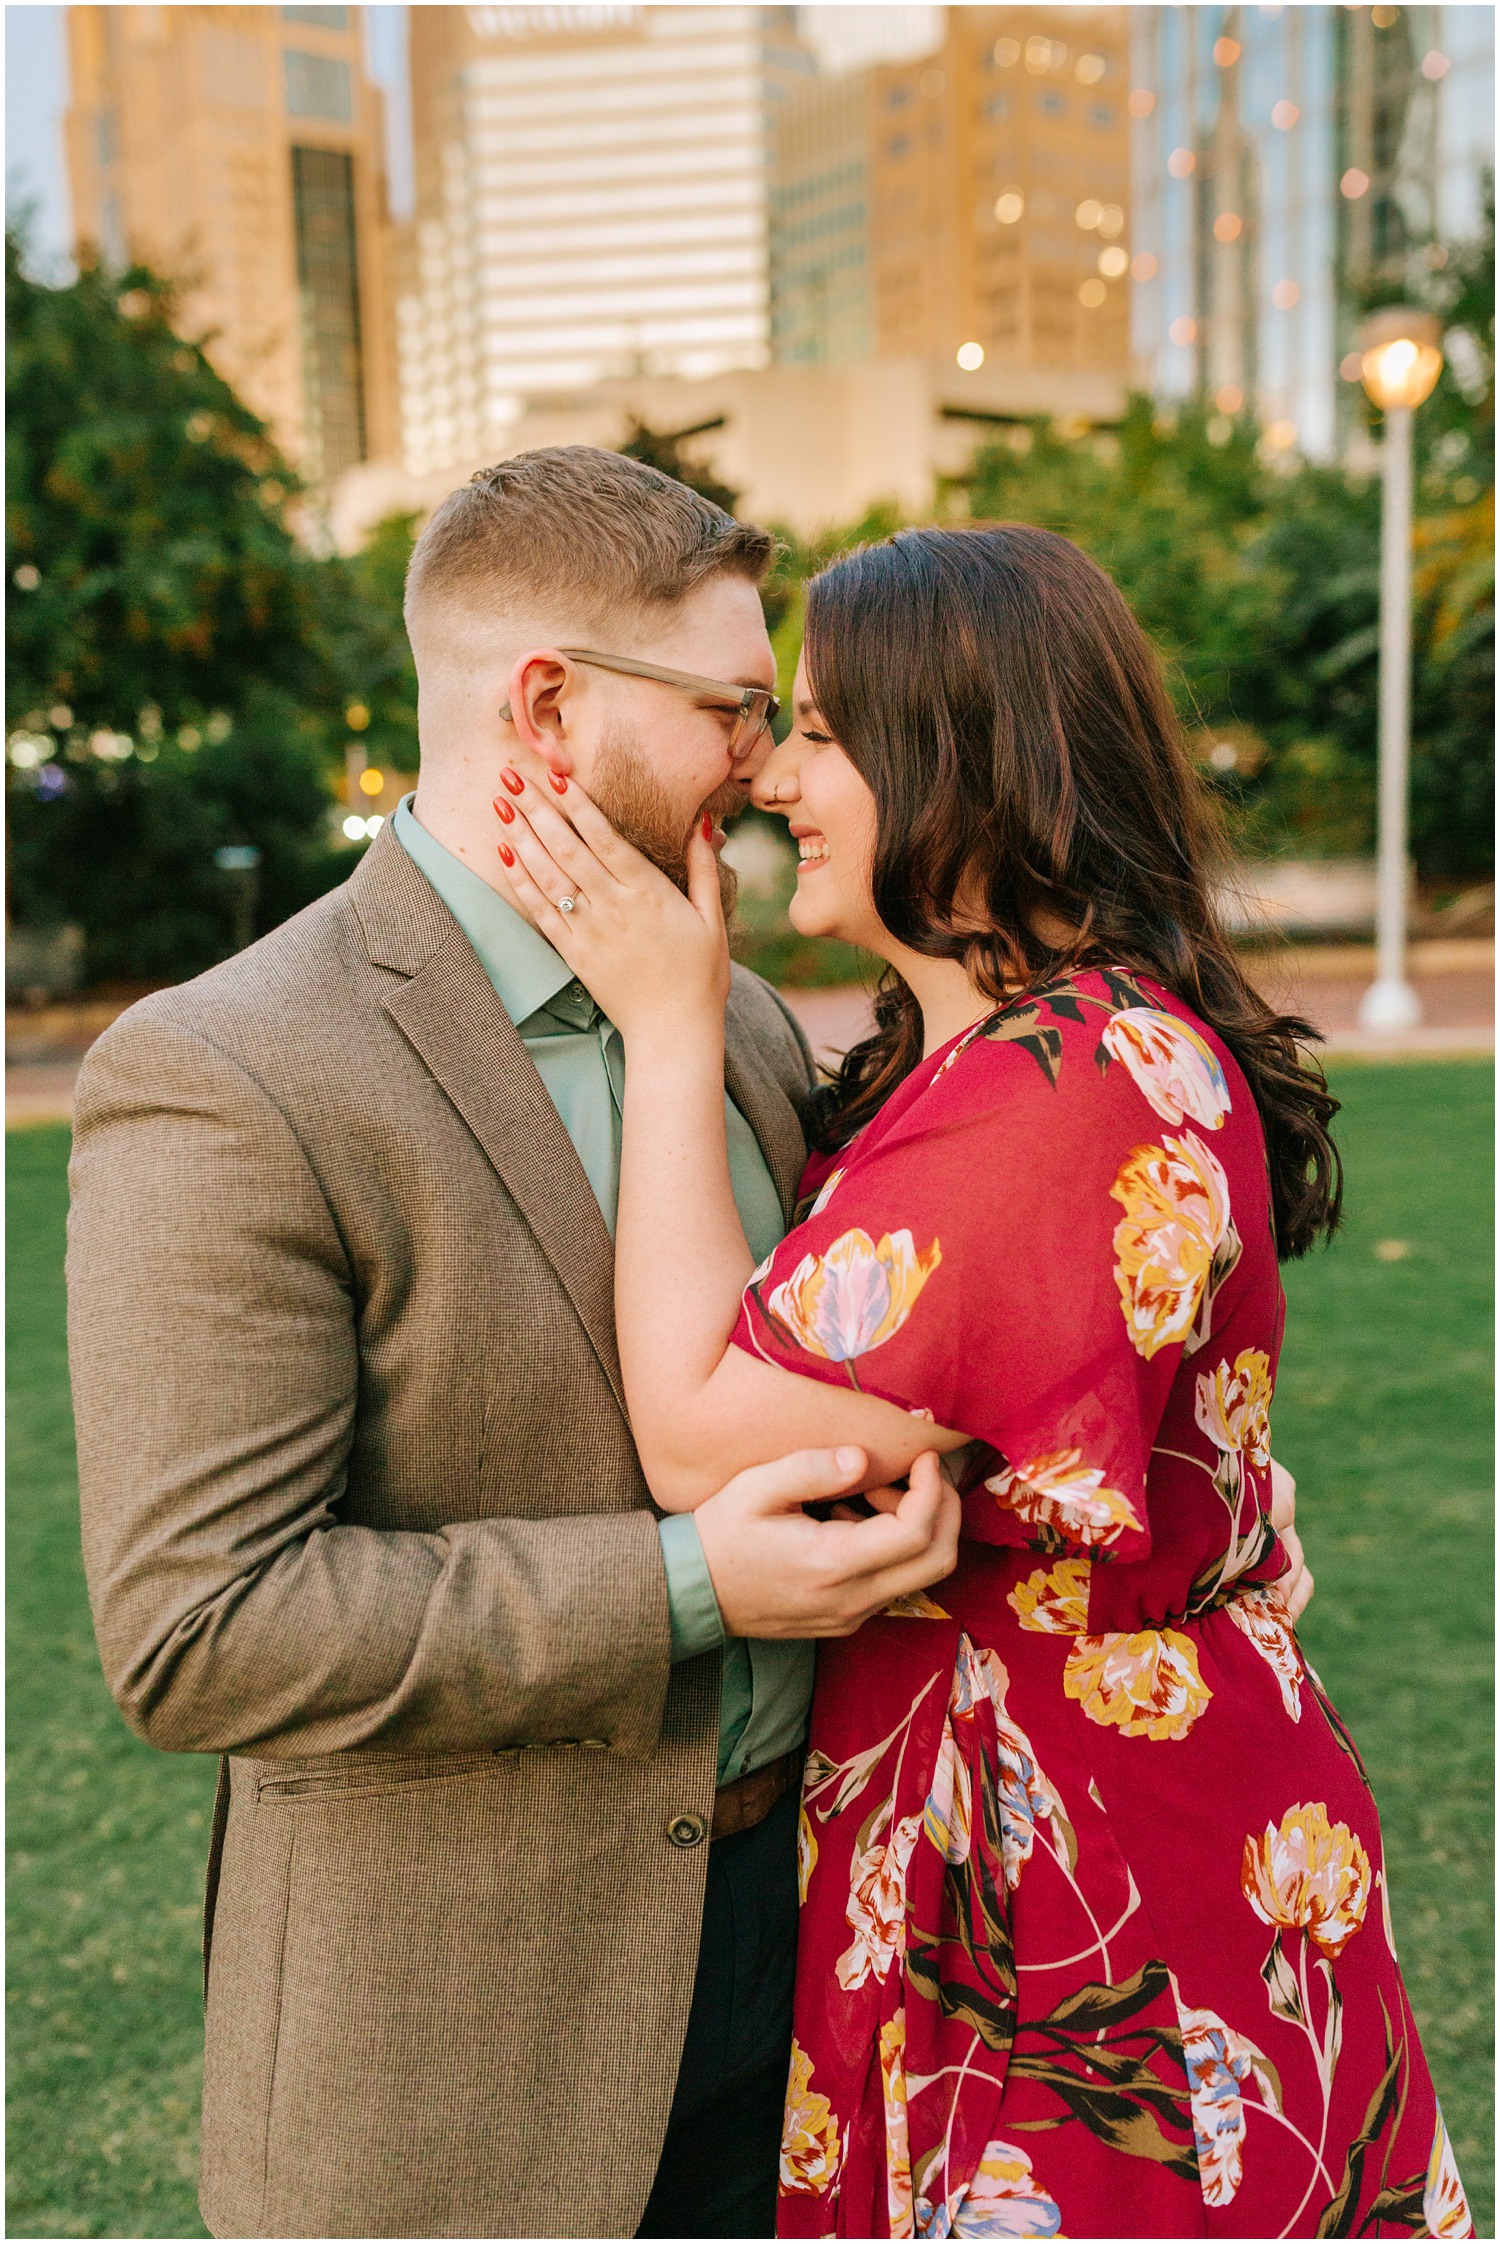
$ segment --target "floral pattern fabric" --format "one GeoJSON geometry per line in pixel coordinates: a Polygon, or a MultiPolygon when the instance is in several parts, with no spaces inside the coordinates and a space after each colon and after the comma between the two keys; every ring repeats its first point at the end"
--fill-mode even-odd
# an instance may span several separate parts
{"type": "Polygon", "coordinates": [[[803,1913],[779,2233],[809,2237],[1464,2236],[1474,2233],[1395,1959],[1377,1814],[1352,1742],[1303,1659],[1276,1584],[1287,1563],[1269,1520],[1270,1412],[1282,1322],[1262,1135],[1247,1085],[1226,1049],[1161,988],[1121,972],[1088,972],[997,1011],[918,1069],[838,1160],[809,1167],[805,1218],[747,1287],[736,1344],[801,1375],[856,1386],[965,1435],[961,1561],[951,1578],[821,1649],[798,1846],[803,1913]]]}

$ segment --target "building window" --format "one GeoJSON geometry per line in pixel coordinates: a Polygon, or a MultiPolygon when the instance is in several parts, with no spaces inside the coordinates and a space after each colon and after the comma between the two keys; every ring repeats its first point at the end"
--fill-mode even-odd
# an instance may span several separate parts
{"type": "Polygon", "coordinates": [[[1090,107],[1088,114],[1090,123],[1099,129],[1110,129],[1116,124],[1116,112],[1112,107],[1102,104],[1095,104],[1090,107]]]}
{"type": "Polygon", "coordinates": [[[288,113],[295,117],[319,118],[337,122],[348,122],[353,118],[350,66],[343,61],[288,48],[284,54],[286,104],[288,113]]]}
{"type": "Polygon", "coordinates": [[[362,353],[357,258],[353,158],[345,152],[293,146],[292,151],[294,208],[306,408],[306,471],[311,481],[325,485],[366,456],[362,353]]]}
{"type": "Polygon", "coordinates": [[[1037,93],[1036,101],[1038,110],[1045,115],[1059,117],[1066,116],[1068,112],[1068,105],[1065,97],[1058,93],[1048,90],[1037,93]]]}
{"type": "Polygon", "coordinates": [[[327,5],[284,5],[280,11],[284,19],[307,24],[334,31],[345,31],[348,27],[349,11],[347,7],[327,5]]]}
{"type": "Polygon", "coordinates": [[[96,126],[97,159],[101,168],[107,168],[115,161],[119,153],[118,113],[111,109],[98,111],[95,122],[96,126]]]}

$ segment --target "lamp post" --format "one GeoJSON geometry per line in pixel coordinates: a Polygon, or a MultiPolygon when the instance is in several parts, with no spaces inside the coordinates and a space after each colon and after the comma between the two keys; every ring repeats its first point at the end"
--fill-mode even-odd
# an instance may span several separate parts
{"type": "Polygon", "coordinates": [[[1411,646],[1412,430],[1414,410],[1429,396],[1443,365],[1438,320],[1406,308],[1380,312],[1367,323],[1362,339],[1361,377],[1368,394],[1385,416],[1380,604],[1377,925],[1376,978],[1360,1002],[1360,1025],[1373,1030],[1396,1031],[1413,1026],[1420,1020],[1420,1002],[1407,977],[1408,806],[1411,646]]]}
{"type": "Polygon", "coordinates": [[[262,851],[256,845],[226,845],[214,849],[215,867],[228,877],[232,905],[234,954],[246,948],[254,941],[254,916],[258,893],[262,851]]]}

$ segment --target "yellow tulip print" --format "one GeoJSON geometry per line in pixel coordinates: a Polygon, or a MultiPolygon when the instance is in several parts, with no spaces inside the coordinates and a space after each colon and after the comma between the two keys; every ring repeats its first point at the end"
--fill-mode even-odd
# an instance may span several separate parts
{"type": "Polygon", "coordinates": [[[1132,1346],[1147,1361],[1164,1348],[1183,1342],[1192,1353],[1194,1325],[1214,1283],[1232,1267],[1241,1247],[1231,1217],[1228,1179],[1213,1152],[1196,1138],[1165,1136],[1162,1145],[1142,1145],[1130,1154],[1109,1190],[1125,1212],[1114,1231],[1115,1277],[1132,1346]]]}
{"type": "Polygon", "coordinates": [[[1358,1836],[1343,1822],[1331,1823],[1323,1803],[1312,1802],[1289,1807],[1278,1826],[1267,1825],[1262,1835],[1250,1834],[1245,1841],[1241,1878],[1243,1894],[1262,1921],[1277,1929],[1304,1931],[1328,1958],[1337,1958],[1362,1923],[1373,1890],[1370,1860],[1358,1836]]]}
{"type": "Polygon", "coordinates": [[[823,1255],[806,1254],[788,1278],[770,1294],[765,1305],[771,1317],[807,1352],[847,1366],[852,1385],[859,1386],[852,1362],[885,1343],[904,1327],[922,1290],[942,1260],[939,1240],[919,1252],[910,1231],[903,1229],[874,1241],[866,1231],[857,1228],[839,1236],[823,1255]]]}
{"type": "Polygon", "coordinates": [[[1087,1632],[1092,1566],[1087,1559],[1063,1559],[1049,1570],[1039,1569],[1009,1591],[1007,1601],[1019,1620],[1022,1628],[1037,1633],[1079,1635],[1087,1632]]]}
{"type": "Polygon", "coordinates": [[[1214,1695],[1201,1676],[1194,1640],[1175,1630],[1148,1628],[1135,1633],[1119,1632],[1079,1637],[1064,1667],[1064,1689],[1091,1721],[1118,1729],[1123,1736],[1165,1741],[1186,1738],[1214,1695]]]}
{"type": "Polygon", "coordinates": [[[808,2053],[794,2039],[786,2102],[780,2165],[780,2186],[784,2193],[818,2194],[829,2188],[838,2174],[842,2148],[839,2128],[827,2098],[812,2089],[813,2063],[808,2053]]]}

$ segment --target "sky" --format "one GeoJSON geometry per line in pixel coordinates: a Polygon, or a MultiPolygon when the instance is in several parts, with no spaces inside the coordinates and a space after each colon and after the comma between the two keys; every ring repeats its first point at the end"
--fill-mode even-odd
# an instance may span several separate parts
{"type": "Polygon", "coordinates": [[[32,268],[45,277],[59,277],[68,269],[71,240],[71,218],[62,143],[62,118],[68,96],[63,7],[59,5],[6,5],[5,10],[5,97],[6,211],[8,220],[28,199],[36,205],[32,226],[32,268]]]}

